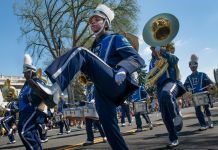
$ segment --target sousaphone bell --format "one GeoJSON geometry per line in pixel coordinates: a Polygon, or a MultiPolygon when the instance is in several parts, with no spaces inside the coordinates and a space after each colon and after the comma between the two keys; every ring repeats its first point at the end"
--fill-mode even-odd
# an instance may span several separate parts
{"type": "Polygon", "coordinates": [[[177,18],[173,15],[168,13],[161,13],[151,18],[145,25],[143,31],[143,38],[146,43],[151,46],[165,46],[171,42],[174,39],[178,32],[179,28],[179,22],[177,18]]]}

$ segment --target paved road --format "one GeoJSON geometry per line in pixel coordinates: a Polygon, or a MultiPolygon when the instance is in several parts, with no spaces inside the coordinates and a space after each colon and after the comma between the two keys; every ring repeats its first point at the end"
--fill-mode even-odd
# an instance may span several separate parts
{"type": "MultiPolygon", "coordinates": [[[[215,126],[214,128],[203,131],[198,131],[199,126],[198,125],[197,120],[195,116],[193,107],[183,109],[182,112],[184,116],[184,127],[181,133],[179,138],[180,144],[176,149],[198,149],[202,150],[211,149],[218,149],[218,129],[217,125],[218,121],[218,104],[216,104],[212,110],[212,119],[214,120],[215,126]]],[[[144,126],[144,131],[142,132],[135,133],[135,123],[133,123],[133,126],[122,127],[121,130],[130,150],[158,150],[165,149],[166,145],[168,141],[168,135],[164,126],[161,120],[160,114],[151,114],[151,119],[155,125],[154,130],[149,130],[147,126],[144,126]]],[[[102,138],[100,138],[98,133],[95,133],[95,140],[96,144],[88,146],[82,146],[82,145],[86,138],[86,134],[84,129],[80,130],[76,129],[77,128],[72,128],[72,132],[69,134],[65,134],[57,137],[58,130],[53,130],[48,132],[49,140],[47,143],[43,143],[43,149],[48,150],[66,150],[75,149],[86,150],[84,149],[91,150],[103,150],[111,149],[107,143],[102,143],[102,138]]],[[[0,137],[0,149],[8,150],[6,149],[15,150],[24,150],[24,149],[18,135],[16,138],[17,143],[10,145],[6,144],[8,142],[6,137],[0,137]]]]}

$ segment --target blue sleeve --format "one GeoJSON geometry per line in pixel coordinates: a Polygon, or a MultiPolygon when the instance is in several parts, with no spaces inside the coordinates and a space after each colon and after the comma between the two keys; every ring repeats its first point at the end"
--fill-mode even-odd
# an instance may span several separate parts
{"type": "Polygon", "coordinates": [[[131,45],[125,37],[121,35],[117,35],[115,38],[115,48],[118,53],[122,59],[117,65],[118,67],[122,67],[123,68],[130,74],[134,72],[140,68],[144,66],[145,62],[144,61],[137,52],[131,45]]]}
{"type": "Polygon", "coordinates": [[[204,85],[202,86],[204,87],[210,85],[208,84],[213,84],[213,83],[210,79],[207,74],[203,73],[203,81],[202,81],[204,85]]]}
{"type": "Polygon", "coordinates": [[[187,92],[190,87],[192,90],[191,84],[188,78],[190,76],[188,76],[185,81],[184,84],[185,89],[186,87],[187,92]]]}
{"type": "Polygon", "coordinates": [[[179,60],[178,57],[177,57],[174,55],[164,50],[165,51],[161,51],[161,55],[166,59],[168,60],[166,61],[170,64],[168,65],[173,65],[177,64],[179,60]]]}

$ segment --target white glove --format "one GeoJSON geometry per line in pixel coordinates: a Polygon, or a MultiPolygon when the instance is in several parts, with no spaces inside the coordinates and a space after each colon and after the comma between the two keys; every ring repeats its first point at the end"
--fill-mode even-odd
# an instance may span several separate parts
{"type": "Polygon", "coordinates": [[[115,82],[119,85],[123,84],[122,83],[126,78],[126,73],[125,69],[121,68],[120,68],[116,74],[115,77],[115,82]]]}
{"type": "Polygon", "coordinates": [[[156,52],[160,52],[161,47],[160,46],[156,46],[155,49],[156,52]]]}
{"type": "Polygon", "coordinates": [[[89,102],[91,103],[95,103],[95,99],[93,99],[89,102]]]}

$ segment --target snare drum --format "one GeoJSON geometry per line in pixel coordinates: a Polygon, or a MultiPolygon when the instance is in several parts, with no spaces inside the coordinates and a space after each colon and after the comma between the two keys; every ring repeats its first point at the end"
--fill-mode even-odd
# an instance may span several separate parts
{"type": "Polygon", "coordinates": [[[64,110],[63,108],[63,113],[64,117],[71,117],[71,109],[69,108],[65,108],[64,110]]]}
{"type": "Polygon", "coordinates": [[[76,108],[71,108],[70,111],[70,116],[74,118],[83,118],[84,116],[84,111],[83,107],[78,107],[76,108]]]}
{"type": "Polygon", "coordinates": [[[146,112],[147,111],[146,106],[146,102],[142,101],[140,101],[132,103],[134,104],[134,111],[135,113],[142,112],[146,112]]]}
{"type": "Polygon", "coordinates": [[[84,108],[84,117],[87,118],[95,120],[99,120],[99,117],[95,107],[95,104],[93,103],[88,103],[84,108]]]}
{"type": "Polygon", "coordinates": [[[196,93],[191,96],[194,98],[192,98],[194,106],[199,106],[208,105],[209,104],[209,100],[208,93],[209,92],[206,91],[202,92],[196,93]]]}

